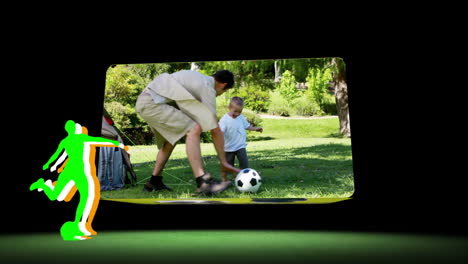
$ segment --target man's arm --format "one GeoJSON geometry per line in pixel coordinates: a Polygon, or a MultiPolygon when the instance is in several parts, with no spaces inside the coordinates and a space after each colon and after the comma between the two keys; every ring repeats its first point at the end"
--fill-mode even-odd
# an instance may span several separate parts
{"type": "Polygon", "coordinates": [[[64,162],[68,155],[67,155],[66,151],[63,151],[62,155],[60,157],[50,169],[51,172],[55,171],[58,166],[64,162]]]}
{"type": "Polygon", "coordinates": [[[238,173],[241,171],[240,170],[234,167],[227,162],[224,150],[224,137],[223,133],[219,127],[215,127],[217,128],[210,130],[213,139],[213,143],[218,156],[218,158],[221,164],[221,168],[222,172],[233,172],[238,173]]]}
{"type": "Polygon", "coordinates": [[[109,143],[126,150],[128,150],[128,147],[118,141],[114,140],[112,140],[100,137],[96,137],[88,136],[86,134],[85,140],[86,138],[86,142],[107,143],[109,143]]]}
{"type": "Polygon", "coordinates": [[[58,148],[57,149],[53,155],[52,155],[45,165],[43,165],[43,170],[47,170],[45,169],[49,168],[50,164],[51,163],[55,160],[56,160],[58,156],[62,151],[64,149],[63,144],[63,139],[59,144],[58,148]]]}

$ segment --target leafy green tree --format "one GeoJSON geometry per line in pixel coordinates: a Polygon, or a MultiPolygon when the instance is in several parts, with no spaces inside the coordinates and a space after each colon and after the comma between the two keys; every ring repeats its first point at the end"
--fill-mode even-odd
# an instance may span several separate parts
{"type": "Polygon", "coordinates": [[[144,82],[140,84],[140,85],[144,87],[158,75],[163,73],[165,72],[169,72],[171,68],[171,64],[162,63],[158,63],[156,64],[137,64],[129,65],[129,68],[136,74],[142,78],[140,79],[144,82]]]}
{"type": "Polygon", "coordinates": [[[295,78],[298,82],[305,82],[306,78],[308,74],[308,70],[310,67],[310,61],[306,59],[294,59],[290,61],[291,67],[290,65],[290,70],[293,74],[295,78]]]}
{"type": "Polygon", "coordinates": [[[297,87],[297,83],[294,76],[293,75],[289,70],[286,70],[283,74],[280,82],[278,88],[278,90],[282,97],[287,101],[288,105],[290,105],[294,99],[299,98],[302,94],[302,92],[297,90],[296,85],[297,87]]]}
{"type": "MultiPolygon", "coordinates": [[[[347,114],[347,94],[346,79],[344,73],[344,62],[338,58],[314,58],[308,59],[247,60],[235,61],[216,61],[194,62],[198,66],[196,70],[206,75],[210,75],[219,70],[226,69],[234,73],[235,81],[235,86],[216,101],[225,108],[231,97],[236,95],[244,98],[246,108],[258,112],[266,112],[270,106],[270,94],[276,90],[286,102],[284,108],[290,112],[292,108],[296,114],[313,115],[327,113],[332,113],[331,107],[344,114],[339,114],[340,118],[346,121],[347,114]],[[305,93],[297,89],[297,82],[307,82],[309,88],[305,93]],[[335,83],[335,97],[328,92],[329,81],[333,79],[335,83]]],[[[118,65],[109,69],[107,73],[105,99],[105,107],[113,118],[118,128],[128,133],[149,133],[146,123],[135,113],[134,107],[138,96],[145,87],[158,75],[164,72],[172,73],[181,70],[187,70],[194,66],[191,62],[182,62],[180,63],[167,63],[118,65]]],[[[141,134],[138,138],[148,138],[146,134],[141,134]]],[[[343,127],[349,127],[349,120],[347,124],[343,122],[343,127]]]]}
{"type": "Polygon", "coordinates": [[[207,75],[210,75],[219,70],[225,69],[233,72],[235,79],[235,89],[253,85],[258,86],[262,91],[275,89],[273,81],[274,75],[274,60],[243,60],[241,61],[225,61],[203,62],[198,62],[199,67],[201,72],[207,75]]]}
{"type": "Polygon", "coordinates": [[[299,59],[286,59],[276,60],[276,67],[283,72],[287,70],[290,71],[295,78],[297,82],[306,82],[306,79],[309,73],[309,69],[314,68],[325,68],[329,63],[329,58],[301,58],[299,59]]]}
{"type": "Polygon", "coordinates": [[[141,144],[150,143],[151,137],[149,137],[150,131],[146,123],[136,112],[134,107],[138,96],[153,78],[162,73],[170,70],[171,66],[168,64],[132,64],[130,65],[117,65],[108,69],[106,79],[106,84],[104,106],[119,129],[126,134],[131,135],[132,140],[137,144],[141,144]]]}
{"type": "Polygon", "coordinates": [[[223,98],[223,104],[228,104],[229,100],[232,96],[239,96],[243,98],[245,102],[245,107],[256,112],[263,112],[267,111],[269,103],[269,92],[267,91],[274,89],[274,85],[273,81],[274,75],[274,61],[270,60],[261,60],[257,61],[249,60],[245,60],[241,61],[221,61],[197,62],[197,65],[201,68],[198,71],[206,75],[210,75],[219,70],[225,69],[233,72],[235,80],[235,85],[233,89],[229,90],[223,98]]]}
{"type": "Polygon", "coordinates": [[[313,102],[319,105],[323,112],[326,112],[326,106],[334,102],[334,96],[328,91],[329,83],[332,79],[332,72],[330,68],[311,68],[307,77],[307,82],[308,88],[306,92],[306,96],[313,102]]]}
{"type": "Polygon", "coordinates": [[[105,98],[105,102],[111,102],[113,101],[121,103],[123,105],[129,104],[133,104],[140,91],[143,89],[140,85],[143,81],[139,75],[132,71],[131,67],[124,65],[117,65],[108,69],[106,79],[105,98]]]}

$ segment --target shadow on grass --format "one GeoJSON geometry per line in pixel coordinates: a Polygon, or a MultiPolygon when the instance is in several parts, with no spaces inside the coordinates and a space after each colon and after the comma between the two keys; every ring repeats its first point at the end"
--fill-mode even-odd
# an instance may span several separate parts
{"type": "Polygon", "coordinates": [[[253,136],[249,135],[248,137],[247,135],[247,142],[260,141],[265,141],[272,140],[276,139],[276,138],[268,136],[253,136]]]}
{"type": "Polygon", "coordinates": [[[331,133],[324,137],[331,138],[341,138],[339,139],[343,138],[347,138],[346,136],[337,132],[333,133],[331,133]]]}

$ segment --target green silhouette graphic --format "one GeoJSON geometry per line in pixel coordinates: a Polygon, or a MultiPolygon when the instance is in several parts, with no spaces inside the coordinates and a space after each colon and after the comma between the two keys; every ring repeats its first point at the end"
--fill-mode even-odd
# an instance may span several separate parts
{"type": "Polygon", "coordinates": [[[92,229],[91,225],[100,197],[100,190],[99,181],[96,175],[96,169],[94,164],[95,150],[95,146],[112,147],[120,147],[127,150],[128,148],[117,141],[106,139],[99,137],[92,137],[83,132],[81,126],[70,120],[65,123],[65,129],[68,134],[60,143],[56,151],[43,167],[43,170],[48,169],[51,163],[57,159],[60,153],[64,150],[63,154],[54,166],[52,166],[51,171],[55,170],[58,164],[68,156],[63,169],[60,174],[54,186],[50,180],[46,181],[42,178],[39,179],[30,186],[30,190],[44,191],[45,195],[52,201],[56,200],[60,201],[64,200],[68,202],[77,190],[79,192],[80,200],[77,209],[74,222],[69,221],[63,224],[60,230],[60,234],[64,240],[80,240],[92,238],[88,236],[98,234],[92,229]]]}

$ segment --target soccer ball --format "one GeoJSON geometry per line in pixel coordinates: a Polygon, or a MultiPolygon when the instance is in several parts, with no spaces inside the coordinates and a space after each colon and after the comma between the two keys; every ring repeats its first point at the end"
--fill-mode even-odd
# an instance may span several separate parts
{"type": "Polygon", "coordinates": [[[262,184],[260,175],[255,170],[250,168],[246,168],[246,169],[241,170],[235,179],[235,185],[237,189],[241,192],[257,192],[261,184],[262,184]]]}

